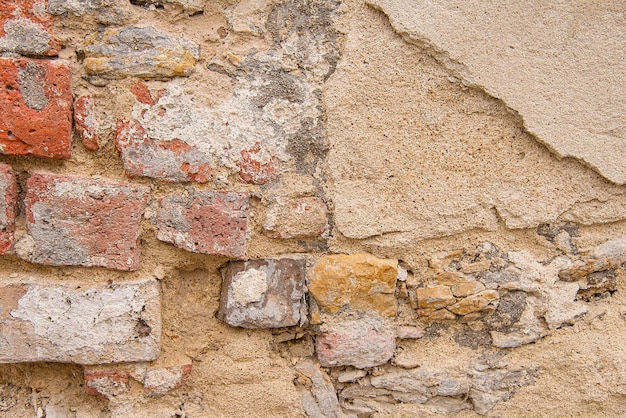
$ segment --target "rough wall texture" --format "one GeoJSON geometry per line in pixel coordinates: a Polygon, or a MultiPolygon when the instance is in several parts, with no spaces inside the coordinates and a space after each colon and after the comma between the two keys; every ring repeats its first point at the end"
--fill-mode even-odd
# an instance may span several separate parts
{"type": "Polygon", "coordinates": [[[565,3],[516,5],[429,1],[237,0],[22,0],[0,3],[0,186],[3,196],[0,221],[0,415],[10,417],[174,417],[305,416],[315,417],[623,415],[626,408],[626,330],[626,157],[624,153],[624,6],[620,4],[565,3]]]}

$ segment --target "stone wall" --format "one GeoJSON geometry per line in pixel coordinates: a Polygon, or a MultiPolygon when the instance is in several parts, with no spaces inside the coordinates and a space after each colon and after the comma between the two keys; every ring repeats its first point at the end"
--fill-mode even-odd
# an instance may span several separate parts
{"type": "Polygon", "coordinates": [[[489,416],[620,415],[626,408],[626,328],[626,169],[624,116],[624,6],[531,2],[523,7],[466,2],[411,1],[253,0],[210,2],[199,0],[20,0],[0,4],[0,236],[0,412],[8,417],[293,417],[489,416]]]}

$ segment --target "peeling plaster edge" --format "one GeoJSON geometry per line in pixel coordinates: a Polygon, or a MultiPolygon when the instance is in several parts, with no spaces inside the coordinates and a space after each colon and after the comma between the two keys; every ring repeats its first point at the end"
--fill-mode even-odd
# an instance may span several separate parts
{"type": "Polygon", "coordinates": [[[425,34],[409,30],[402,24],[373,0],[365,0],[365,4],[373,9],[382,13],[388,20],[392,29],[407,43],[418,47],[434,59],[461,81],[462,84],[470,88],[476,89],[501,102],[510,113],[519,119],[524,130],[559,159],[572,158],[594,171],[607,180],[618,185],[626,185],[626,174],[621,173],[617,170],[613,171],[603,170],[587,158],[576,155],[570,152],[558,150],[539,136],[528,124],[521,113],[514,108],[487,87],[476,81],[474,76],[465,64],[450,57],[449,53],[432,42],[425,34]]]}

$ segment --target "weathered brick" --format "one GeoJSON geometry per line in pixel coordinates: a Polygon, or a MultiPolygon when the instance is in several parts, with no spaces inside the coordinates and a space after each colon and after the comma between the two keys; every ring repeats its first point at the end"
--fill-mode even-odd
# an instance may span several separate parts
{"type": "Polygon", "coordinates": [[[182,38],[178,38],[152,27],[128,27],[121,29],[110,29],[104,32],[95,34],[86,41],[84,66],[88,75],[96,75],[104,78],[113,79],[129,77],[136,77],[150,79],[157,79],[191,75],[194,66],[199,58],[199,48],[197,44],[182,38]]]}
{"type": "Polygon", "coordinates": [[[92,370],[85,367],[84,374],[85,393],[91,395],[98,395],[110,399],[129,392],[130,388],[129,381],[129,373],[121,370],[92,370]]]}
{"type": "Polygon", "coordinates": [[[272,237],[285,239],[296,238],[319,238],[328,230],[328,213],[326,205],[323,200],[317,197],[302,197],[291,199],[278,199],[269,205],[264,226],[264,228],[272,233],[272,237]]]}
{"type": "Polygon", "coordinates": [[[0,154],[30,155],[53,158],[69,158],[71,154],[72,114],[72,100],[70,84],[70,70],[68,65],[60,61],[43,61],[23,59],[0,58],[0,154]]]}
{"type": "Polygon", "coordinates": [[[122,157],[126,174],[131,177],[149,177],[167,181],[180,182],[193,181],[199,183],[206,183],[211,179],[211,173],[210,158],[205,153],[181,140],[162,140],[150,138],[139,120],[132,119],[128,121],[120,121],[118,124],[115,144],[122,157]]]}
{"type": "Polygon", "coordinates": [[[230,325],[248,328],[277,328],[297,325],[303,319],[301,315],[304,292],[306,260],[302,259],[280,258],[282,259],[263,259],[231,262],[222,270],[223,280],[218,317],[230,325]]]}
{"type": "Polygon", "coordinates": [[[260,143],[257,143],[249,149],[241,151],[241,158],[238,164],[240,170],[239,175],[245,182],[259,185],[267,183],[269,181],[279,173],[281,165],[278,159],[272,156],[265,162],[260,159],[261,151],[260,143]]]}
{"type": "Polygon", "coordinates": [[[189,196],[170,195],[161,199],[158,214],[158,229],[157,238],[163,241],[172,243],[178,247],[193,252],[221,255],[234,258],[239,258],[244,256],[246,249],[246,238],[248,219],[249,195],[245,193],[227,192],[192,192],[189,196]]]}
{"type": "Polygon", "coordinates": [[[143,382],[145,392],[152,397],[156,397],[161,396],[172,390],[183,386],[188,379],[192,371],[192,364],[184,364],[175,366],[156,368],[152,368],[146,371],[143,382]]]}
{"type": "Polygon", "coordinates": [[[30,56],[55,56],[61,48],[61,43],[59,39],[53,36],[54,17],[46,13],[46,0],[14,0],[10,1],[2,0],[0,4],[0,52],[7,52],[30,56]]]}
{"type": "Polygon", "coordinates": [[[47,361],[92,364],[133,361],[151,361],[159,356],[161,325],[159,286],[157,280],[151,279],[117,283],[88,283],[84,281],[71,281],[53,282],[43,277],[20,276],[4,281],[0,285],[0,363],[47,361]]]}
{"type": "Polygon", "coordinates": [[[0,254],[4,254],[12,252],[14,244],[15,219],[17,210],[18,186],[15,174],[11,166],[7,164],[0,164],[0,196],[3,196],[0,200],[0,254]]]}
{"type": "Polygon", "coordinates": [[[363,311],[372,311],[384,316],[396,316],[395,286],[398,273],[397,260],[380,259],[368,254],[354,254],[352,255],[331,255],[320,258],[311,271],[310,283],[308,287],[310,293],[322,309],[333,314],[345,307],[363,311]]]}
{"type": "Polygon", "coordinates": [[[77,98],[74,103],[74,120],[76,129],[81,138],[81,141],[84,147],[90,150],[96,150],[99,148],[97,132],[97,122],[95,117],[94,104],[93,98],[88,95],[84,95],[77,98]]]}
{"type": "Polygon", "coordinates": [[[322,333],[316,337],[316,352],[321,365],[325,367],[346,366],[350,365],[359,368],[367,368],[386,363],[392,356],[396,348],[395,335],[381,322],[360,319],[343,321],[330,327],[329,331],[322,333]]]}
{"type": "Polygon", "coordinates": [[[140,251],[138,241],[142,214],[147,202],[149,190],[146,186],[49,174],[34,174],[27,180],[25,201],[26,213],[26,224],[29,236],[30,246],[28,253],[21,255],[32,262],[50,265],[68,265],[99,266],[122,270],[134,270],[138,268],[140,251]]]}

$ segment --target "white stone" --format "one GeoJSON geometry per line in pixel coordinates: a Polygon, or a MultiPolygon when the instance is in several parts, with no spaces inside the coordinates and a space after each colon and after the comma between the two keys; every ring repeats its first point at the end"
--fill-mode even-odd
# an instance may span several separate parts
{"type": "Polygon", "coordinates": [[[248,304],[261,301],[268,289],[267,273],[264,271],[251,268],[251,269],[238,273],[233,279],[231,285],[231,296],[228,301],[233,303],[238,307],[244,307],[248,304]]]}

